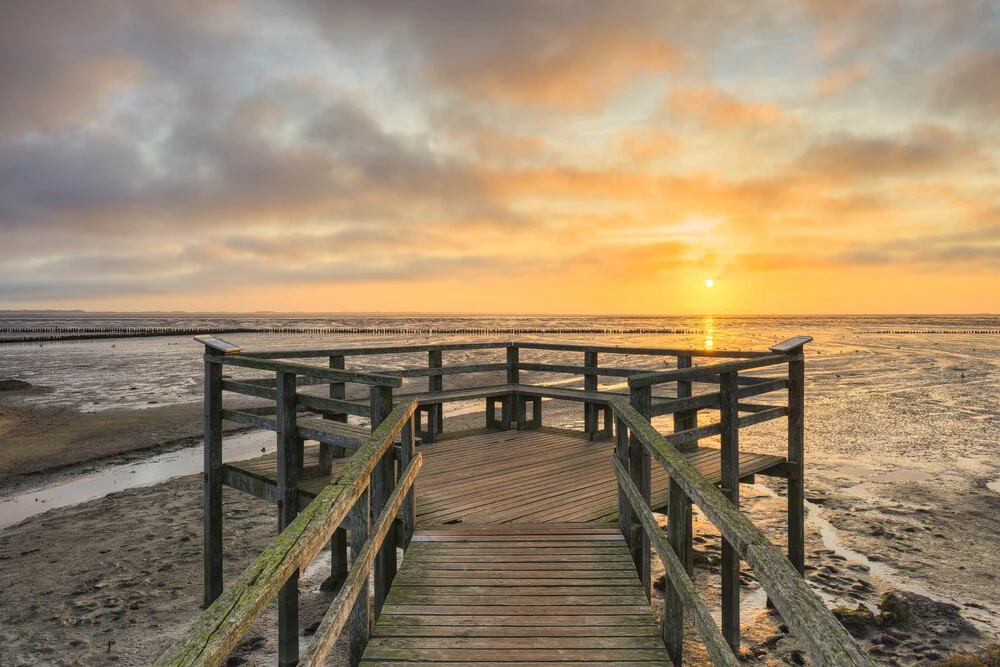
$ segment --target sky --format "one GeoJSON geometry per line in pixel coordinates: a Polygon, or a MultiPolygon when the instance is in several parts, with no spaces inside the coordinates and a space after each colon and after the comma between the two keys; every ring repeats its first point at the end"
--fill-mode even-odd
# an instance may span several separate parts
{"type": "Polygon", "coordinates": [[[0,309],[360,311],[641,314],[1000,313],[1000,2],[899,0],[635,0],[35,0],[0,3],[0,309]]]}

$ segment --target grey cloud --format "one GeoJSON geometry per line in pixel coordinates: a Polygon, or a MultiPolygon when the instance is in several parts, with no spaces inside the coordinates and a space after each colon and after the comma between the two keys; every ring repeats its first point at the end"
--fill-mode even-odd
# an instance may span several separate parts
{"type": "Polygon", "coordinates": [[[962,54],[954,59],[937,77],[934,87],[934,98],[938,106],[944,109],[966,111],[981,115],[994,123],[1000,111],[1000,50],[983,50],[962,54]]]}
{"type": "Polygon", "coordinates": [[[875,177],[914,176],[943,172],[952,169],[980,169],[989,164],[989,160],[981,151],[981,145],[974,137],[964,135],[943,126],[926,125],[915,128],[909,135],[901,137],[861,137],[853,135],[842,135],[812,146],[799,156],[795,166],[815,174],[840,179],[865,179],[875,177]]]}

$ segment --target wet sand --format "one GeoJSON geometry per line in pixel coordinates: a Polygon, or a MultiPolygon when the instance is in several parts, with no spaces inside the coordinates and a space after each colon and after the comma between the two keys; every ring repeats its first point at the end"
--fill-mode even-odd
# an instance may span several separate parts
{"type": "MultiPolygon", "coordinates": [[[[902,590],[928,595],[945,603],[917,605],[919,611],[904,623],[865,627],[861,640],[879,664],[929,665],[964,648],[979,650],[1000,632],[1000,557],[994,544],[1000,531],[1000,466],[995,447],[1000,440],[1000,395],[995,384],[1000,367],[1000,345],[953,339],[944,348],[933,338],[890,340],[857,341],[846,337],[812,346],[807,362],[807,439],[806,488],[810,506],[807,541],[808,579],[832,606],[865,606],[876,614],[883,593],[902,590]]],[[[114,494],[79,506],[57,509],[0,532],[0,590],[11,591],[0,608],[0,664],[100,664],[118,654],[117,664],[147,664],[200,613],[200,488],[196,477],[114,494]]],[[[0,466],[7,492],[59,476],[69,461],[91,469],[115,463],[119,456],[182,444],[200,431],[200,404],[144,409],[138,419],[112,409],[93,414],[95,427],[81,429],[94,445],[79,449],[72,424],[58,446],[16,461],[19,473],[0,466]],[[116,436],[108,439],[97,425],[106,418],[116,436]],[[95,459],[99,451],[109,451],[113,458],[95,459]]],[[[808,664],[796,642],[781,631],[781,621],[763,608],[763,596],[749,571],[744,586],[744,648],[752,664],[808,664]]],[[[274,508],[227,489],[226,569],[235,575],[274,533],[274,508]]],[[[784,482],[758,477],[758,485],[743,488],[744,507],[776,543],[783,543],[784,482]]],[[[718,534],[699,521],[697,584],[709,600],[718,600],[718,534]]],[[[265,664],[273,663],[274,617],[260,621],[236,655],[265,664]]],[[[775,421],[741,433],[741,449],[782,454],[784,423],[775,421]]],[[[321,614],[329,598],[317,589],[322,572],[303,584],[303,629],[321,614]]],[[[581,428],[580,406],[546,403],[545,424],[581,428]]],[[[0,408],[0,425],[9,435],[25,424],[22,404],[0,408]]],[[[481,413],[448,419],[448,430],[481,424],[481,413]]],[[[21,440],[18,451],[31,450],[38,441],[21,440]]],[[[41,406],[32,419],[47,419],[41,406]]],[[[5,434],[0,454],[9,447],[5,434]]]]}
{"type": "MultiPolygon", "coordinates": [[[[141,459],[157,453],[188,447],[201,442],[202,424],[202,407],[200,403],[179,404],[139,410],[120,408],[88,413],[72,407],[35,407],[29,402],[32,389],[27,392],[4,392],[0,397],[0,498],[22,489],[39,486],[62,478],[67,474],[83,474],[105,466],[141,459]]],[[[224,423],[224,429],[229,433],[246,429],[240,424],[224,423]]]]}
{"type": "MultiPolygon", "coordinates": [[[[201,599],[201,485],[197,475],[116,493],[76,506],[57,509],[31,518],[0,533],[0,589],[6,592],[0,616],[0,662],[29,665],[149,664],[199,615],[201,599]]],[[[983,518],[932,507],[940,498],[926,498],[930,512],[904,509],[914,500],[855,499],[836,486],[836,477],[812,474],[807,488],[810,499],[837,528],[839,538],[850,547],[872,554],[873,562],[854,560],[829,549],[818,525],[810,521],[807,537],[807,577],[831,607],[865,605],[877,614],[881,595],[929,575],[937,588],[959,592],[961,616],[976,618],[977,626],[970,625],[948,604],[891,626],[871,625],[860,639],[880,664],[933,664],[937,659],[964,649],[981,650],[991,638],[989,626],[998,624],[996,590],[981,577],[996,557],[985,548],[991,534],[983,528],[983,518]],[[882,530],[876,534],[868,528],[876,511],[897,523],[878,522],[882,530]],[[954,577],[948,578],[934,560],[955,561],[954,577]],[[870,511],[860,511],[858,503],[874,503],[870,511]],[[933,522],[941,525],[933,531],[923,528],[933,522]],[[935,537],[935,531],[952,538],[935,537]]],[[[750,665],[810,664],[800,644],[784,629],[780,617],[764,608],[765,597],[751,570],[743,566],[744,652],[750,665]]],[[[274,507],[246,495],[225,489],[225,567],[230,582],[276,533],[274,507]]],[[[785,544],[783,482],[742,486],[743,508],[777,545],[785,544]]],[[[719,597],[719,534],[696,512],[696,585],[716,611],[719,597]]],[[[276,618],[272,604],[235,653],[234,664],[273,664],[276,618]]],[[[321,617],[333,596],[319,589],[329,566],[324,555],[302,580],[301,626],[306,633],[321,617]]],[[[546,420],[556,425],[580,427],[579,406],[546,402],[546,420]]],[[[479,411],[447,418],[448,431],[477,426],[485,417],[479,411]]],[[[689,664],[708,664],[692,627],[688,627],[689,664]]],[[[330,664],[346,664],[343,640],[330,664]]],[[[663,594],[657,589],[652,606],[658,615],[663,594]]],[[[905,483],[898,491],[907,496],[905,483]]]]}

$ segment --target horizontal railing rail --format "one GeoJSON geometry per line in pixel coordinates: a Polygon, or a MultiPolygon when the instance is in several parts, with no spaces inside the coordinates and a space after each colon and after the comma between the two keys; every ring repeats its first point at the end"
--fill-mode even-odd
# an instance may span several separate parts
{"type": "Polygon", "coordinates": [[[546,343],[525,341],[495,341],[491,342],[429,344],[394,346],[364,347],[349,347],[326,349],[297,349],[243,352],[242,356],[263,359],[283,359],[340,356],[373,356],[424,352],[461,351],[497,349],[512,347],[541,350],[575,352],[587,352],[626,355],[651,356],[676,356],[738,358],[751,358],[768,355],[769,352],[730,350],[642,347],[626,346],[546,343]]]}
{"type": "MultiPolygon", "coordinates": [[[[648,505],[643,502],[642,494],[629,477],[629,473],[619,461],[617,456],[612,456],[612,463],[619,485],[661,560],[666,573],[683,605],[692,611],[692,622],[702,639],[714,665],[724,667],[736,667],[740,665],[718,627],[707,605],[697,592],[692,581],[679,557],[665,537],[648,505]]],[[[673,637],[672,625],[679,621],[664,614],[662,620],[664,629],[663,634],[665,641],[673,637]]],[[[678,647],[672,647],[672,657],[678,647]]]]}
{"type": "MultiPolygon", "coordinates": [[[[611,406],[618,426],[615,468],[620,484],[619,519],[647,587],[649,546],[660,541],[657,526],[644,515],[649,507],[649,462],[652,457],[670,474],[668,513],[669,546],[678,562],[668,556],[664,562],[669,584],[665,595],[664,640],[675,664],[680,664],[683,638],[683,608],[693,609],[693,618],[710,651],[721,650],[715,634],[707,625],[703,608],[690,599],[692,592],[686,568],[681,565],[690,549],[690,505],[697,505],[723,536],[723,619],[722,636],[732,650],[739,649],[739,558],[748,563],[775,607],[817,665],[828,667],[872,665],[867,656],[802,578],[800,564],[791,562],[737,507],[739,469],[735,436],[744,421],[735,417],[737,402],[735,376],[723,380],[720,432],[723,436],[722,462],[723,468],[722,491],[703,476],[671,442],[673,436],[662,436],[643,413],[625,398],[612,399],[611,406]],[[643,540],[633,539],[633,524],[641,532],[643,540]]],[[[786,360],[797,363],[796,355],[786,355],[786,360]]],[[[773,408],[788,414],[792,407],[773,408]]],[[[664,544],[656,548],[662,559],[664,544]]],[[[767,412],[751,414],[748,420],[767,412]]],[[[736,374],[733,365],[728,372],[736,374]]]]}
{"type": "MultiPolygon", "coordinates": [[[[352,515],[352,541],[360,539],[350,581],[367,579],[376,552],[381,552],[392,521],[408,497],[412,514],[412,485],[422,460],[420,453],[412,454],[412,418],[417,405],[413,400],[395,406],[330,482],[302,512],[298,514],[245,570],[232,585],[223,591],[184,635],[159,658],[157,666],[219,665],[229,655],[272,599],[290,585],[297,586],[297,577],[315,558],[348,516],[352,515]],[[386,495],[385,462],[394,460],[393,442],[403,432],[403,470],[397,487],[386,495]],[[368,535],[369,503],[376,509],[375,531],[368,535]]],[[[352,583],[351,591],[344,587],[334,604],[365,603],[364,623],[367,628],[367,587],[352,583]]],[[[352,635],[352,654],[360,655],[368,636],[367,629],[359,627],[352,635]]],[[[327,643],[331,634],[340,630],[336,623],[328,623],[321,640],[327,643]]],[[[380,570],[376,568],[376,590],[387,591],[388,583],[379,584],[380,570]]],[[[391,543],[391,560],[395,560],[395,544],[391,543]]],[[[297,655],[297,631],[292,638],[297,655]]],[[[321,646],[312,655],[325,655],[321,646]]],[[[283,650],[287,650],[289,638],[285,636],[283,650]]],[[[413,526],[411,517],[403,520],[413,526]]],[[[376,609],[382,608],[377,598],[376,609]]]]}
{"type": "Polygon", "coordinates": [[[658,371],[629,377],[628,381],[629,387],[642,387],[680,381],[702,381],[708,377],[769,366],[786,364],[794,360],[802,360],[802,355],[776,354],[767,354],[750,359],[738,361],[726,362],[704,366],[685,368],[667,371],[658,371]]]}
{"type": "Polygon", "coordinates": [[[220,355],[206,354],[204,359],[208,362],[260,370],[300,375],[330,382],[344,382],[387,387],[399,387],[403,384],[400,378],[387,375],[320,367],[306,364],[255,358],[242,354],[220,355]]]}

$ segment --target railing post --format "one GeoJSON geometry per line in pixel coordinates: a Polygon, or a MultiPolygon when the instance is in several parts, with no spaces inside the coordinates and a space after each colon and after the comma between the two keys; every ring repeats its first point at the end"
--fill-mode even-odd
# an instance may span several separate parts
{"type": "MultiPolygon", "coordinates": [[[[439,403],[430,407],[434,412],[434,423],[430,428],[434,429],[432,436],[432,443],[435,435],[443,432],[443,404],[439,403]]],[[[438,369],[442,367],[443,363],[442,350],[432,350],[428,352],[428,366],[432,369],[438,369]]],[[[439,375],[428,376],[428,391],[434,391],[443,391],[443,376],[439,375]]]]}
{"type": "MultiPolygon", "coordinates": [[[[296,377],[295,373],[279,372],[277,376],[277,412],[276,419],[278,428],[277,477],[279,533],[291,524],[298,512],[298,497],[297,480],[301,465],[300,440],[298,436],[296,422],[296,377]]],[[[298,571],[291,575],[278,594],[278,657],[280,667],[297,665],[299,658],[298,631],[298,571]]]]}
{"type": "MultiPolygon", "coordinates": [[[[591,441],[595,439],[598,431],[598,412],[596,404],[584,402],[584,428],[585,432],[589,433],[591,441]]],[[[598,387],[598,376],[595,374],[584,374],[584,387],[585,391],[597,391],[598,387]]],[[[588,368],[597,368],[598,364],[598,352],[584,351],[584,365],[588,368]]]]}
{"type": "MultiPolygon", "coordinates": [[[[685,524],[685,536],[682,550],[676,553],[684,565],[689,576],[693,575],[693,550],[692,543],[693,533],[691,500],[682,494],[683,499],[681,504],[684,509],[683,520],[685,524]]],[[[698,409],[675,413],[673,419],[674,423],[673,427],[675,432],[698,428],[698,409]]],[[[693,395],[692,381],[677,381],[677,398],[689,398],[693,395]]],[[[692,356],[681,355],[677,359],[677,369],[692,368],[692,356]]],[[[699,444],[695,441],[687,445],[680,445],[678,449],[696,448],[699,444]]],[[[675,544],[675,551],[679,548],[675,544]]],[[[672,502],[673,496],[670,496],[672,502]]]]}
{"type": "MultiPolygon", "coordinates": [[[[632,553],[633,535],[631,530],[632,522],[632,516],[631,505],[625,492],[619,483],[618,488],[618,520],[619,526],[631,554],[632,553]]],[[[627,470],[630,464],[629,449],[629,432],[624,422],[616,416],[616,448],[615,452],[623,468],[627,470]]]]}
{"type": "MultiPolygon", "coordinates": [[[[346,579],[348,572],[348,553],[347,534],[345,528],[337,528],[330,541],[331,559],[331,575],[322,585],[323,589],[329,591],[336,591],[346,579]]],[[[320,442],[319,451],[319,468],[321,474],[331,474],[333,458],[341,458],[345,456],[344,448],[320,442]]],[[[329,388],[330,398],[342,400],[346,398],[346,388],[344,382],[331,382],[329,388]]],[[[343,370],[345,366],[345,360],[343,355],[334,355],[329,357],[329,368],[343,370]]],[[[347,413],[323,414],[325,419],[346,423],[348,419],[347,413]]]]}
{"type": "MultiPolygon", "coordinates": [[[[366,583],[361,588],[349,617],[349,663],[351,667],[357,667],[360,663],[369,638],[371,629],[370,616],[370,594],[369,587],[366,583]]],[[[351,563],[355,563],[367,540],[370,526],[370,485],[359,497],[349,515],[349,530],[351,554],[351,563]]]]}
{"type": "Polygon", "coordinates": [[[204,604],[206,608],[223,592],[222,555],[222,416],[222,372],[221,355],[211,353],[207,346],[204,367],[204,480],[204,604]]]}
{"type": "MultiPolygon", "coordinates": [[[[674,431],[679,431],[697,428],[698,422],[698,409],[674,413],[674,431]]],[[[676,393],[678,398],[688,398],[692,396],[692,382],[687,380],[681,380],[676,382],[677,386],[676,393]]],[[[680,369],[692,368],[692,356],[682,355],[677,357],[677,368],[680,369]]],[[[682,451],[687,450],[696,449],[698,445],[697,441],[680,445],[677,448],[682,451]]]]}
{"type": "MultiPolygon", "coordinates": [[[[320,442],[319,455],[319,473],[324,474],[330,474],[332,470],[332,458],[343,458],[345,454],[344,448],[320,442]]],[[[342,400],[346,398],[345,382],[331,382],[329,386],[329,398],[342,400]]],[[[343,355],[334,355],[329,357],[329,368],[343,370],[345,366],[345,360],[343,355]]],[[[337,413],[333,414],[324,414],[322,418],[344,423],[348,422],[346,413],[337,413]]]]}
{"type": "MultiPolygon", "coordinates": [[[[401,527],[402,531],[400,542],[404,550],[408,547],[415,529],[415,515],[416,499],[414,482],[404,500],[401,513],[402,517],[401,527]]],[[[412,417],[404,423],[401,433],[401,458],[399,466],[401,471],[406,469],[414,457],[414,425],[412,417]]]]}
{"type": "MultiPolygon", "coordinates": [[[[722,492],[734,505],[739,506],[739,468],[737,372],[721,373],[720,380],[721,449],[721,470],[722,492]]],[[[740,561],[738,553],[728,541],[723,538],[721,559],[722,581],[722,633],[732,649],[738,656],[740,652],[740,561]]]]}
{"type": "MultiPolygon", "coordinates": [[[[390,530],[375,557],[374,565],[375,613],[377,617],[381,610],[396,572],[396,541],[394,532],[390,530]]],[[[389,447],[382,459],[373,470],[371,477],[371,523],[377,521],[386,504],[395,482],[395,460],[393,447],[389,447]]],[[[393,406],[392,389],[388,387],[373,386],[370,393],[371,427],[373,432],[392,410],[393,406]]]]}
{"type": "MultiPolygon", "coordinates": [[[[692,554],[692,541],[691,524],[692,508],[691,501],[680,486],[671,480],[669,491],[667,537],[672,549],[686,569],[692,554]]],[[[683,621],[683,602],[668,577],[665,577],[664,608],[661,629],[662,638],[674,665],[678,666],[682,665],[684,628],[683,621]]],[[[689,568],[688,576],[693,575],[689,568]]]]}
{"type": "Polygon", "coordinates": [[[788,466],[787,492],[788,512],[788,557],[800,575],[804,574],[804,509],[804,360],[794,360],[789,362],[788,373],[788,452],[787,456],[788,466]]]}
{"type": "MultiPolygon", "coordinates": [[[[518,384],[521,380],[521,369],[519,365],[521,356],[520,353],[520,348],[515,345],[507,345],[507,363],[511,365],[507,370],[507,384],[518,384]]],[[[508,400],[510,401],[510,418],[514,428],[519,431],[524,428],[525,411],[521,403],[521,397],[517,393],[513,393],[508,400]]]]}
{"type": "MultiPolygon", "coordinates": [[[[651,504],[651,463],[650,456],[640,440],[633,433],[629,441],[629,470],[631,480],[640,491],[647,506],[651,504]]],[[[644,590],[648,600],[651,596],[650,566],[651,560],[650,540],[637,517],[633,516],[629,530],[632,534],[630,544],[633,560],[635,564],[644,590]]],[[[630,403],[646,420],[650,419],[651,407],[651,386],[630,388],[630,403]]]]}

